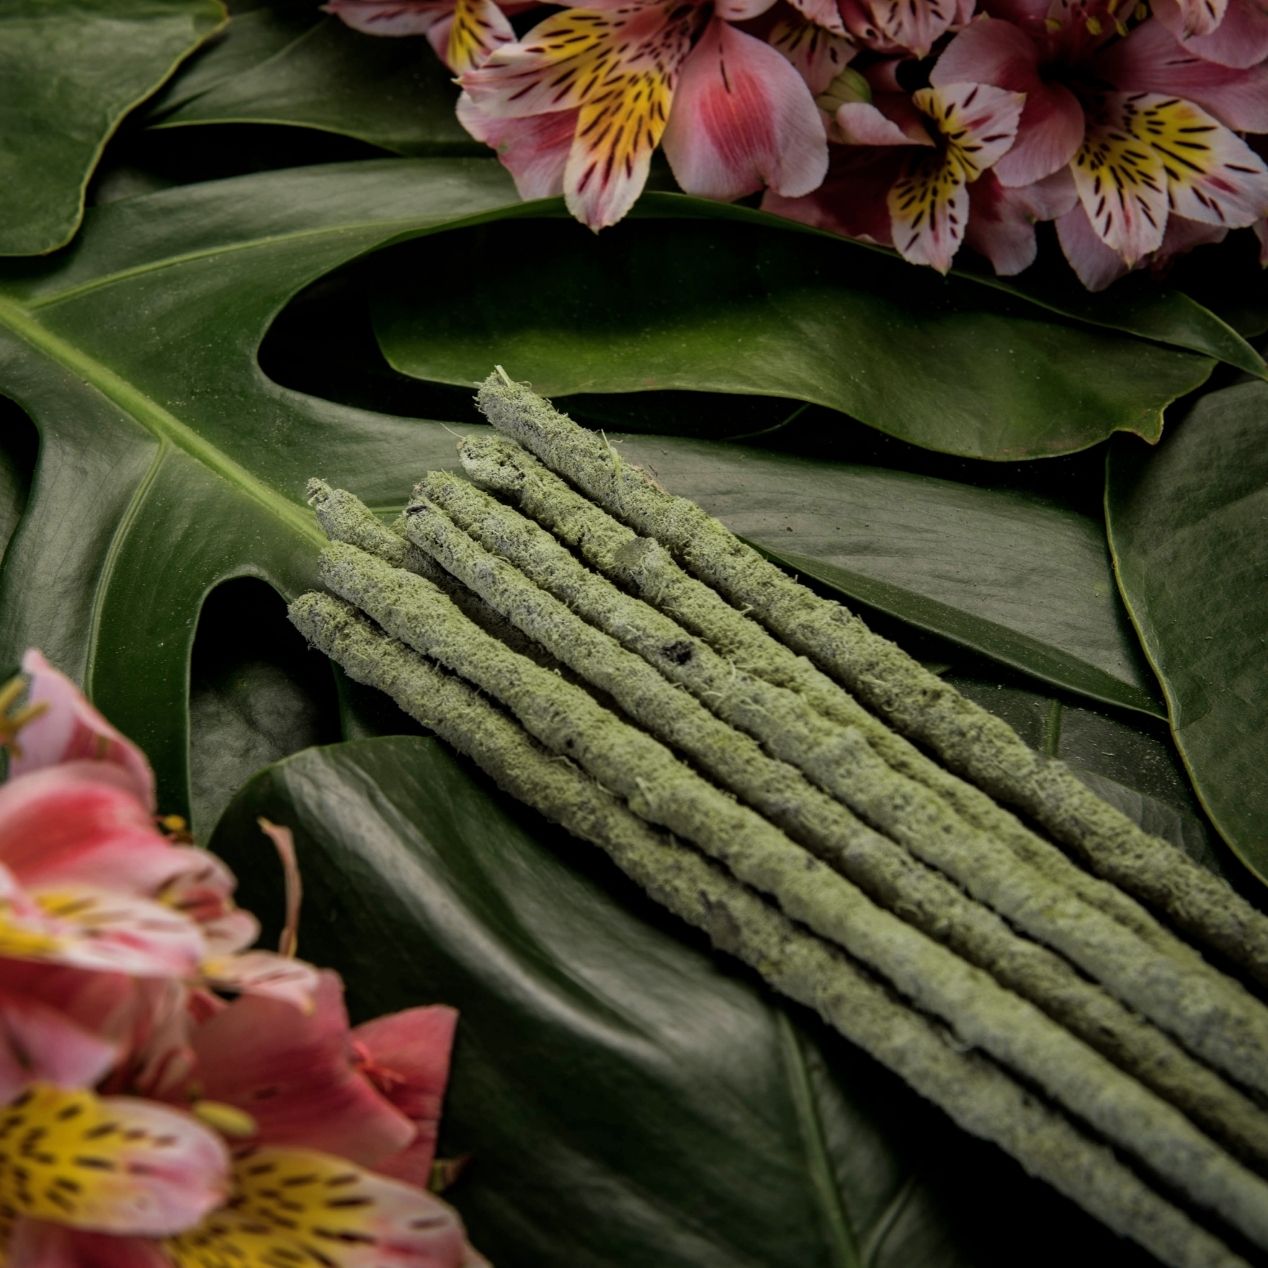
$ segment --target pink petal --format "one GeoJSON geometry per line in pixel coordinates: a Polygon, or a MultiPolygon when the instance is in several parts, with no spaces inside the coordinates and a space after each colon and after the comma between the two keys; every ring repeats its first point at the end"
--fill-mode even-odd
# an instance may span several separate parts
{"type": "Polygon", "coordinates": [[[790,197],[806,194],[821,184],[828,167],[827,143],[820,115],[806,85],[784,58],[767,43],[714,20],[685,63],[664,140],[665,152],[676,179],[687,193],[729,201],[768,186],[790,197]]]}
{"type": "MultiPolygon", "coordinates": [[[[808,21],[819,28],[843,37],[846,32],[836,0],[790,0],[790,4],[808,21]]],[[[726,17],[731,16],[717,11],[719,16],[726,17]]]]}
{"type": "Polygon", "coordinates": [[[667,3],[634,5],[605,10],[565,10],[543,20],[520,41],[495,50],[481,67],[462,76],[461,83],[482,116],[523,117],[578,108],[576,130],[563,175],[565,201],[572,214],[596,231],[624,217],[645,184],[651,156],[663,133],[680,68],[704,11],[693,6],[667,3]]]}
{"type": "Polygon", "coordinates": [[[1035,223],[1053,219],[1068,212],[1078,199],[1069,172],[1063,171],[1024,189],[1007,188],[997,179],[995,171],[988,172],[969,187],[970,215],[965,238],[966,244],[987,258],[999,276],[1013,276],[1033,263],[1036,253],[1035,223]]]}
{"type": "Polygon", "coordinates": [[[453,1209],[430,1193],[359,1169],[342,1159],[307,1150],[261,1148],[234,1163],[234,1203],[198,1229],[168,1244],[180,1268],[198,1268],[209,1263],[300,1264],[313,1259],[307,1248],[320,1244],[339,1268],[472,1268],[485,1263],[467,1243],[461,1220],[453,1209]],[[285,1209],[275,1200],[279,1190],[287,1195],[285,1209]]]}
{"type": "Polygon", "coordinates": [[[11,905],[0,917],[0,957],[143,977],[190,977],[196,970],[204,944],[196,926],[159,905],[109,892],[77,888],[41,895],[38,904],[11,905]]]}
{"type": "Polygon", "coordinates": [[[31,893],[68,887],[120,892],[158,901],[192,922],[201,923],[209,945],[241,945],[254,941],[256,926],[249,914],[236,912],[231,897],[235,879],[221,861],[203,850],[175,846],[155,830],[150,815],[137,799],[131,776],[118,767],[100,762],[79,761],[48,767],[0,787],[0,859],[31,893]]]}
{"type": "Polygon", "coordinates": [[[187,986],[184,981],[142,980],[135,983],[129,1009],[124,1018],[124,1033],[127,1057],[107,1082],[105,1090],[129,1092],[164,1101],[182,1101],[194,1064],[191,1036],[195,1024],[224,1006],[223,1002],[200,988],[187,986]]]}
{"type": "Polygon", "coordinates": [[[982,0],[980,7],[982,11],[993,17],[1000,18],[1020,26],[1029,32],[1042,32],[1053,8],[1052,0],[982,0]]]}
{"type": "Polygon", "coordinates": [[[1120,255],[1107,246],[1093,227],[1082,205],[1077,206],[1056,221],[1058,237],[1064,255],[1086,288],[1094,292],[1102,290],[1130,270],[1120,255]]]}
{"type": "Polygon", "coordinates": [[[1167,131],[1153,142],[1168,156],[1167,173],[1172,212],[1190,220],[1230,228],[1250,226],[1268,213],[1268,166],[1245,142],[1187,101],[1156,107],[1156,116],[1165,120],[1167,131]]]}
{"type": "Polygon", "coordinates": [[[453,0],[452,14],[443,22],[436,24],[428,33],[428,38],[437,54],[451,71],[459,74],[482,65],[495,50],[514,42],[515,34],[507,17],[493,0],[453,0]]]}
{"type": "Polygon", "coordinates": [[[906,0],[853,0],[850,4],[841,4],[842,14],[849,32],[867,46],[881,52],[903,50],[919,58],[926,56],[935,41],[947,31],[959,16],[959,6],[955,0],[920,0],[919,4],[906,0]]]}
{"type": "Polygon", "coordinates": [[[361,1073],[397,1109],[413,1123],[417,1135],[405,1151],[378,1164],[376,1169],[424,1187],[430,1178],[443,1096],[448,1077],[457,1012],[445,1006],[428,1006],[413,1009],[379,1018],[358,1027],[351,1032],[352,1044],[361,1057],[361,1073]]]}
{"type": "Polygon", "coordinates": [[[30,677],[28,704],[45,706],[46,711],[22,728],[19,739],[20,753],[11,756],[10,777],[16,776],[48,766],[83,759],[112,763],[128,773],[138,797],[151,812],[156,804],[153,772],[141,751],[112,726],[87,700],[72,681],[49,664],[38,650],[29,648],[22,659],[22,671],[30,677]]]}
{"type": "Polygon", "coordinates": [[[806,82],[813,94],[822,93],[850,61],[856,50],[850,41],[802,18],[799,14],[786,13],[775,22],[769,34],[769,41],[794,67],[806,82]]]}
{"type": "Polygon", "coordinates": [[[6,1268],[171,1268],[171,1261],[163,1251],[159,1242],[141,1238],[82,1231],[51,1223],[22,1218],[17,1223],[7,1249],[6,1268]]]}
{"type": "Polygon", "coordinates": [[[40,1149],[22,1153],[23,1182],[15,1181],[13,1168],[0,1177],[0,1201],[17,1215],[102,1232],[164,1237],[190,1227],[226,1200],[228,1156],[219,1137],[187,1115],[147,1101],[124,1097],[99,1098],[86,1091],[69,1091],[42,1084],[33,1086],[0,1111],[0,1141],[16,1141],[38,1130],[40,1149]]]}
{"type": "Polygon", "coordinates": [[[318,970],[306,962],[267,951],[247,951],[239,954],[209,957],[201,965],[202,978],[210,985],[220,990],[271,999],[303,1012],[310,1011],[318,980],[318,970]]]}
{"type": "Polygon", "coordinates": [[[267,1143],[317,1149],[372,1166],[412,1145],[416,1131],[408,1118],[383,1099],[357,1070],[338,975],[325,971],[320,976],[312,1010],[306,1014],[281,1001],[259,996],[242,996],[199,1027],[192,1038],[203,1097],[239,1107],[257,1120],[260,1140],[267,1143]]]}
{"type": "Polygon", "coordinates": [[[1182,34],[1190,36],[1200,36],[1209,34],[1217,28],[1224,19],[1228,6],[1228,0],[1175,0],[1182,24],[1182,34]]]}
{"type": "Polygon", "coordinates": [[[1033,93],[1041,84],[1039,69],[1039,50],[1033,39],[1011,22],[982,16],[956,34],[939,56],[930,73],[929,83],[936,87],[965,82],[984,83],[1018,92],[1033,93]]]}
{"type": "Polygon", "coordinates": [[[863,102],[847,102],[838,107],[833,120],[833,140],[852,145],[871,146],[917,145],[931,147],[934,143],[919,112],[913,109],[906,111],[901,123],[890,117],[875,105],[863,102]]]}
{"type": "MultiPolygon", "coordinates": [[[[9,1103],[31,1082],[42,1082],[64,1087],[90,1087],[99,1083],[123,1056],[120,1037],[104,1033],[70,1015],[55,1004],[23,992],[0,988],[0,1103],[9,1103]]],[[[93,990],[88,978],[105,978],[122,987],[123,979],[110,974],[77,974],[86,991],[93,990]]]]}
{"type": "Polygon", "coordinates": [[[1228,127],[1241,131],[1268,132],[1268,65],[1261,64],[1241,71],[1204,60],[1179,44],[1160,22],[1148,21],[1133,29],[1127,38],[1107,48],[1097,61],[1097,68],[1118,90],[1175,96],[1202,106],[1228,127]]]}
{"type": "Polygon", "coordinates": [[[557,196],[562,193],[564,171],[577,127],[577,110],[560,111],[523,118],[504,118],[484,114],[465,91],[459,97],[456,108],[458,120],[472,136],[494,148],[500,161],[511,173],[520,197],[527,200],[557,196]]]}
{"type": "Polygon", "coordinates": [[[766,192],[761,204],[763,210],[845,236],[883,245],[892,244],[890,220],[886,202],[888,192],[900,173],[904,161],[903,152],[890,149],[854,149],[836,148],[831,156],[829,175],[819,189],[802,198],[790,199],[771,191],[766,192]]]}
{"type": "Polygon", "coordinates": [[[1074,95],[1060,84],[1045,81],[1039,73],[1039,49],[1034,40],[1012,23],[983,16],[956,34],[931,71],[930,82],[937,88],[957,82],[978,82],[1027,94],[1013,146],[996,164],[996,175],[1004,185],[1024,186],[1052,174],[1069,163],[1082,140],[1084,127],[1083,111],[1074,95]]]}
{"type": "Polygon", "coordinates": [[[1177,0],[1153,0],[1150,11],[1188,51],[1208,61],[1229,67],[1248,68],[1258,65],[1268,54],[1268,12],[1258,0],[1228,0],[1222,20],[1205,34],[1190,33],[1186,28],[1186,11],[1189,6],[1177,0]]]}
{"type": "Polygon", "coordinates": [[[968,216],[968,196],[964,180],[947,181],[942,163],[938,160],[917,159],[890,192],[888,199],[894,246],[911,263],[928,265],[946,274],[963,239],[968,216]]]}
{"type": "Polygon", "coordinates": [[[895,248],[910,262],[930,265],[945,274],[965,235],[969,211],[967,184],[977,178],[1005,152],[1014,136],[1023,100],[1020,94],[979,84],[952,84],[918,91],[913,98],[915,104],[932,118],[943,138],[941,153],[913,157],[887,197],[895,248]]]}
{"type": "Polygon", "coordinates": [[[1168,212],[1167,174],[1162,155],[1151,142],[1146,114],[1152,99],[1113,94],[1105,96],[1098,117],[1089,119],[1084,142],[1071,166],[1084,211],[1100,239],[1130,267],[1161,244],[1168,212]]]}
{"type": "Polygon", "coordinates": [[[1159,270],[1169,266],[1176,256],[1184,254],[1200,246],[1216,244],[1223,241],[1229,231],[1226,227],[1214,224],[1197,222],[1174,213],[1168,217],[1167,228],[1162,245],[1150,260],[1151,267],[1159,270]]]}
{"type": "Polygon", "coordinates": [[[1084,137],[1085,120],[1082,108],[1072,93],[1060,84],[1043,84],[1027,95],[1013,145],[993,168],[1002,184],[1017,187],[1027,186],[1062,170],[1071,162],[1084,137]]]}
{"type": "Polygon", "coordinates": [[[913,103],[934,121],[942,135],[944,143],[971,182],[982,172],[996,165],[1009,150],[1015,137],[1024,102],[1022,94],[976,83],[955,83],[920,90],[913,95],[913,103]]]}
{"type": "Polygon", "coordinates": [[[397,37],[425,35],[438,18],[448,13],[452,7],[450,0],[329,0],[322,7],[323,11],[338,17],[351,28],[365,34],[397,37]]]}
{"type": "MultiPolygon", "coordinates": [[[[713,7],[713,14],[716,18],[728,21],[739,22],[754,18],[768,11],[777,0],[715,0],[713,7]]],[[[806,3],[818,5],[825,13],[832,5],[832,0],[805,0],[806,3]]],[[[839,28],[840,20],[837,15],[837,23],[839,28]]]]}
{"type": "Polygon", "coordinates": [[[674,8],[668,3],[626,6],[612,10],[570,9],[550,15],[531,29],[520,41],[496,49],[481,67],[461,75],[461,83],[483,115],[521,118],[600,102],[608,107],[594,116],[603,119],[629,118],[633,112],[632,96],[646,84],[672,86],[700,20],[691,5],[674,8]]]}

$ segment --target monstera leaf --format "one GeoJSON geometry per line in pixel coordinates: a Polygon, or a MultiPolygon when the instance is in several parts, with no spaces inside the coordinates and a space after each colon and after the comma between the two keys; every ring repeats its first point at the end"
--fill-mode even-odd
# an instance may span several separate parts
{"type": "Polygon", "coordinates": [[[482,153],[484,148],[471,139],[454,117],[455,90],[450,77],[423,39],[370,39],[325,14],[311,0],[292,0],[288,3],[235,6],[235,17],[226,33],[153,103],[148,119],[153,127],[174,128],[209,123],[273,123],[337,133],[403,154],[482,153]]]}
{"type": "MultiPolygon", "coordinates": [[[[445,424],[367,413],[281,387],[261,371],[255,353],[273,317],[300,287],[350,259],[401,238],[469,225],[482,217],[523,215],[499,166],[488,159],[349,164],[278,172],[169,190],[99,208],[72,249],[48,264],[16,264],[0,277],[0,388],[31,416],[44,439],[34,489],[0,576],[0,655],[12,661],[31,642],[84,681],[97,702],[154,755],[169,805],[187,804],[187,683],[191,642],[203,598],[226,578],[254,575],[288,596],[308,582],[319,537],[301,496],[312,473],[336,479],[382,507],[401,504],[416,473],[453,461],[453,439],[445,424]]],[[[739,524],[776,555],[819,560],[829,585],[857,575],[864,598],[976,646],[992,648],[998,628],[1015,629],[1006,659],[1066,685],[1147,710],[1150,696],[1124,643],[1103,552],[1076,520],[1052,508],[1004,496],[994,512],[964,491],[977,527],[1005,547],[1008,540],[1056,536],[1064,542],[1053,566],[1076,609],[1063,628],[1040,632],[998,574],[976,597],[966,586],[947,621],[947,587],[898,571],[886,590],[872,569],[823,546],[824,527],[845,510],[836,467],[804,460],[792,477],[801,489],[786,524],[739,524]]],[[[736,490],[788,484],[790,470],[778,458],[716,447],[716,458],[687,457],[679,490],[730,516],[741,507],[734,495],[710,500],[720,472],[731,470],[736,490]]],[[[912,525],[929,514],[930,504],[913,484],[907,506],[912,525]]],[[[1035,604],[1052,612],[1048,576],[1035,576],[1035,604]]],[[[890,498],[899,485],[889,481],[873,500],[890,498]]],[[[250,639],[250,616],[233,633],[250,639]]],[[[855,533],[856,555],[873,549],[855,533]]]]}
{"type": "MultiPolygon", "coordinates": [[[[724,209],[671,227],[637,218],[604,234],[597,243],[578,225],[531,226],[507,224],[468,232],[461,250],[419,251],[414,269],[397,271],[378,302],[376,324],[385,355],[396,368],[424,379],[469,382],[491,346],[509,363],[533,365],[534,388],[548,395],[681,388],[791,397],[831,407],[905,440],[939,451],[980,458],[1013,459],[1066,453],[1091,446],[1122,429],[1156,441],[1167,405],[1204,382],[1213,365],[1207,357],[1057,319],[1048,309],[1004,297],[977,280],[917,273],[896,257],[832,239],[795,232],[776,219],[724,209]]],[[[668,194],[642,202],[643,214],[710,206],[668,194]]]]}
{"type": "Polygon", "coordinates": [[[659,911],[595,851],[513,804],[435,740],[385,739],[311,750],[266,770],[235,801],[210,844],[244,877],[243,893],[255,910],[281,912],[280,883],[254,819],[260,814],[293,827],[307,892],[300,951],[344,970],[366,1013],[443,1000],[461,1008],[453,1079],[443,1122],[442,1153],[468,1157],[467,1169],[451,1192],[477,1245],[498,1264],[684,1268],[1012,1268],[1022,1238],[1031,1268],[1056,1268],[1079,1258],[1141,1268],[1149,1259],[1109,1236],[993,1150],[962,1135],[884,1071],[659,911]]]}
{"type": "Polygon", "coordinates": [[[54,5],[44,0],[8,0],[0,9],[0,115],[4,120],[4,137],[0,152],[0,255],[48,252],[66,243],[76,230],[83,210],[85,188],[105,144],[126,113],[157,89],[181,60],[226,21],[220,0],[66,0],[54,5]]]}

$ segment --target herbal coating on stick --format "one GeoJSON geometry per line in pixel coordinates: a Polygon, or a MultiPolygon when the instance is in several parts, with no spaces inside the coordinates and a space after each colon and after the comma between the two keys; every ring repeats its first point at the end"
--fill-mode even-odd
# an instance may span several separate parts
{"type": "Polygon", "coordinates": [[[391,564],[422,576],[440,587],[471,620],[518,651],[548,668],[557,668],[558,663],[469,589],[457,584],[431,557],[380,521],[365,503],[350,492],[332,487],[320,479],[310,479],[307,488],[307,499],[328,539],[353,545],[391,564]]]}
{"type": "MultiPolygon", "coordinates": [[[[1004,913],[1042,940],[1051,922],[1085,969],[1099,976],[1107,962],[1116,969],[1107,976],[1152,983],[1122,996],[1137,1007],[1157,1006],[1161,990],[1148,963],[1154,952],[1094,909],[1081,908],[1076,896],[1049,887],[992,840],[970,849],[979,833],[952,820],[949,809],[924,788],[887,771],[872,751],[811,710],[801,697],[737,671],[668,618],[585,568],[546,531],[450,474],[436,471],[419,483],[414,498],[431,498],[466,534],[419,502],[405,518],[410,538],[513,622],[625,706],[634,720],[698,760],[730,789],[884,904],[1027,997],[1208,1126],[1246,1158],[1268,1163],[1268,1116],[1162,1035],[1074,973],[1060,958],[1014,935],[1002,921],[894,845],[897,839],[968,886],[981,885],[984,854],[993,856],[1000,886],[1014,899],[1004,913]],[[891,838],[869,829],[782,763],[772,762],[651,672],[653,665],[789,763],[796,763],[891,838]],[[596,631],[603,631],[644,658],[635,663],[596,631]]],[[[1188,974],[1163,1002],[1179,1009],[1199,1043],[1218,1049],[1226,1036],[1211,1020],[1212,992],[1193,990],[1188,974]]],[[[1259,1005],[1232,983],[1216,983],[1247,1009],[1259,1005]]],[[[1259,1049],[1251,1048],[1253,1069],[1260,1069],[1259,1049]]]]}
{"type": "Polygon", "coordinates": [[[844,955],[824,945],[708,861],[643,822],[581,772],[542,751],[522,729],[468,685],[447,675],[379,631],[348,605],[325,595],[307,594],[291,605],[291,620],[307,639],[343,666],[353,679],[385,691],[406,711],[474,760],[506,790],[578,835],[596,843],[653,898],[753,967],[776,989],[818,1011],[827,1022],[905,1079],[914,1089],[944,1109],[963,1129],[1001,1145],[1027,1169],[1078,1203],[1113,1230],[1138,1242],[1172,1268],[1248,1268],[1245,1261],[1145,1184],[1107,1149],[1093,1142],[981,1056],[963,1051],[944,1029],[908,1009],[844,955]]]}
{"type": "Polygon", "coordinates": [[[495,373],[481,385],[478,401],[487,418],[623,521],[661,542],[738,607],[748,608],[788,645],[810,657],[905,734],[932,747],[951,768],[968,776],[986,791],[1025,810],[1057,838],[1077,849],[1093,870],[1166,912],[1176,923],[1268,981],[1268,920],[1220,879],[1195,864],[1179,849],[1145,832],[1086,788],[1064,765],[1033,753],[1006,723],[959,694],[892,643],[876,635],[842,605],[821,599],[753,551],[694,503],[662,492],[641,472],[622,461],[601,438],[576,425],[527,388],[495,373]]]}
{"type": "MultiPolygon", "coordinates": [[[[448,550],[436,543],[445,526],[420,513],[407,525],[414,541],[501,611],[566,660],[569,646],[576,647],[581,671],[611,667],[619,681],[636,678],[638,669],[621,662],[573,614],[573,610],[616,634],[661,670],[709,702],[714,711],[758,738],[774,756],[796,765],[816,784],[927,863],[957,880],[975,897],[1032,936],[1060,952],[1199,1055],[1252,1088],[1268,1093],[1268,1011],[1241,986],[1199,960],[1162,956],[1127,929],[1015,857],[1005,845],[963,821],[930,789],[892,770],[853,728],[842,728],[818,715],[796,694],[735,671],[707,647],[686,636],[673,622],[584,569],[541,531],[513,513],[475,504],[481,495],[442,473],[433,473],[421,486],[468,508],[464,519],[473,526],[482,508],[497,550],[549,585],[559,586],[566,608],[484,551],[481,575],[454,559],[454,551],[473,562],[479,548],[464,534],[445,533],[448,550]],[[555,641],[530,627],[489,588],[500,575],[535,607],[550,608],[559,637],[555,641]]],[[[671,693],[665,707],[685,716],[668,742],[692,751],[691,742],[705,726],[671,693]]],[[[724,781],[741,796],[757,785],[757,775],[740,772],[724,781]]],[[[659,714],[648,709],[637,714],[640,724],[660,732],[659,714]]],[[[805,791],[798,787],[793,805],[806,805],[805,791]]],[[[724,758],[731,752],[724,740],[717,746],[724,758]]],[[[753,801],[770,816],[765,798],[753,801]]]]}
{"type": "Polygon", "coordinates": [[[973,785],[942,768],[903,737],[876,718],[803,656],[796,654],[703,583],[685,572],[656,540],[640,536],[575,491],[519,445],[502,437],[480,437],[461,440],[458,450],[465,470],[476,483],[505,495],[565,544],[578,551],[594,568],[669,615],[753,675],[799,692],[817,712],[839,724],[857,727],[869,744],[892,768],[934,790],[967,823],[993,835],[1052,882],[1062,884],[1161,951],[1189,964],[1202,962],[1195,951],[1164,928],[1128,894],[1082,870],[973,785]]]}
{"type": "Polygon", "coordinates": [[[1149,1168],[1219,1214],[1258,1245],[1268,1248],[1268,1186],[1219,1149],[1180,1114],[1017,996],[869,900],[859,890],[789,840],[772,825],[697,776],[654,739],[616,719],[584,693],[504,647],[465,618],[435,586],[349,546],[333,543],[321,555],[319,570],[323,583],[373,617],[387,632],[437,660],[501,701],[540,742],[577,762],[604,785],[624,796],[636,813],[699,845],[746,883],[774,898],[785,912],[877,970],[916,1003],[952,1023],[959,1037],[1025,1074],[1120,1146],[1136,1154],[1149,1168]]]}

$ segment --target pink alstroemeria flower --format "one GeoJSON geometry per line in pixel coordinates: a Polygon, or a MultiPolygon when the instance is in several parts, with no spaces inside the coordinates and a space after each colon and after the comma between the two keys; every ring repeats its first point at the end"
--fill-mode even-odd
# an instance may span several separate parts
{"type": "Polygon", "coordinates": [[[168,1247],[178,1264],[205,1264],[191,1254],[199,1246],[244,1252],[302,1246],[304,1237],[315,1237],[334,1263],[351,1265],[393,1263],[472,1268],[483,1262],[467,1243],[457,1213],[426,1190],[432,1164],[440,1106],[447,1077],[456,1013],[444,1007],[417,1008],[379,1019],[350,1032],[338,976],[323,971],[310,1013],[301,1013],[285,1001],[249,995],[219,1007],[197,1025],[192,1038],[194,1061],[186,1089],[170,1088],[166,1094],[177,1101],[195,1095],[242,1112],[251,1126],[237,1141],[233,1213],[226,1222],[224,1211],[168,1247]],[[296,1186],[295,1202],[316,1204],[311,1212],[295,1211],[264,1199],[292,1173],[322,1177],[296,1186]],[[320,1227],[369,1239],[356,1253],[321,1239],[320,1227]],[[251,1219],[236,1219],[241,1204],[252,1210],[251,1219]]]}
{"type": "Polygon", "coordinates": [[[970,225],[970,188],[1006,153],[1015,133],[1024,98],[1018,94],[979,84],[964,83],[920,90],[909,98],[897,92],[880,92],[870,101],[845,102],[837,107],[833,121],[834,139],[842,142],[840,165],[821,189],[798,201],[767,194],[763,209],[893,246],[910,262],[929,265],[946,273],[970,225]],[[873,149],[877,158],[864,157],[873,149]]]}
{"type": "MultiPolygon", "coordinates": [[[[47,1255],[48,1226],[58,1226],[72,1236],[81,1230],[93,1236],[106,1235],[111,1243],[167,1237],[196,1225],[225,1201],[229,1193],[229,1155],[219,1136],[190,1116],[136,1097],[98,1097],[88,1090],[35,1083],[0,1109],[0,1185],[0,1208],[7,1218],[0,1222],[0,1255],[8,1268],[48,1268],[55,1263],[96,1263],[76,1257],[56,1258],[47,1255]],[[23,1149],[24,1140],[39,1139],[38,1150],[23,1149]]],[[[144,1263],[143,1259],[119,1258],[118,1264],[144,1263]]]]}
{"type": "Polygon", "coordinates": [[[142,752],[116,729],[86,700],[79,688],[61,672],[52,667],[37,649],[29,649],[22,658],[22,678],[16,678],[0,692],[0,746],[9,745],[9,778],[13,778],[42,768],[77,760],[101,761],[118,767],[129,775],[136,797],[152,813],[156,806],[153,770],[142,752]],[[23,694],[25,706],[19,714],[20,742],[5,727],[6,712],[23,694]]]}
{"type": "Polygon", "coordinates": [[[500,7],[492,0],[330,0],[322,8],[340,19],[351,28],[366,34],[391,37],[426,36],[435,53],[452,72],[460,73],[482,64],[494,49],[514,40],[514,34],[506,15],[532,6],[537,0],[520,0],[500,7]]]}
{"type": "Polygon", "coordinates": [[[927,56],[935,42],[947,32],[963,26],[973,16],[976,0],[838,0],[841,18],[851,38],[864,47],[886,54],[904,54],[918,58],[927,56]]]}
{"type": "MultiPolygon", "coordinates": [[[[1170,217],[1184,218],[1219,230],[1251,225],[1268,211],[1268,168],[1233,131],[1268,127],[1268,79],[1263,74],[1214,66],[1184,51],[1160,24],[1149,19],[1130,30],[1115,14],[1115,0],[990,0],[991,16],[980,17],[952,39],[930,74],[935,86],[971,78],[1027,94],[1014,146],[994,168],[1001,187],[1019,190],[1062,173],[1072,182],[1078,202],[1056,220],[1066,257],[1089,289],[1098,289],[1164,246],[1170,217]]],[[[1177,228],[1172,243],[1195,237],[1177,228]]]]}
{"type": "Polygon", "coordinates": [[[768,186],[790,196],[807,193],[823,180],[828,160],[824,126],[805,80],[770,44],[730,24],[765,12],[774,0],[632,0],[591,0],[589,7],[568,9],[543,20],[520,41],[497,48],[480,67],[463,75],[459,118],[473,135],[495,146],[525,198],[563,192],[570,212],[594,230],[616,223],[627,213],[645,184],[652,152],[662,143],[676,179],[687,193],[729,200],[768,186]]]}
{"type": "MultiPolygon", "coordinates": [[[[233,876],[212,855],[175,843],[155,829],[149,764],[42,656],[27,654],[27,674],[0,693],[0,742],[11,752],[42,726],[0,790],[0,1260],[9,1268],[206,1268],[211,1264],[324,1262],[335,1268],[482,1268],[455,1211],[424,1188],[396,1178],[430,1166],[454,1023],[451,1009],[417,1009],[370,1024],[354,1039],[343,1010],[339,979],[277,954],[239,951],[256,923],[232,907],[233,876]],[[252,992],[225,1003],[209,986],[252,992]],[[354,1158],[382,1165],[386,1176],[364,1169],[354,1158]],[[255,1119],[234,1106],[234,1099],[252,1102],[255,1119]],[[217,1105],[207,1095],[223,1089],[227,1099],[217,1105]],[[232,1149],[213,1125],[232,1132],[232,1149]]],[[[293,951],[299,889],[289,832],[263,823],[281,851],[288,878],[286,951],[293,951]]]]}
{"type": "Polygon", "coordinates": [[[1158,20],[1188,52],[1208,61],[1229,67],[1246,68],[1258,66],[1268,55],[1268,10],[1260,0],[1152,0],[1151,11],[1158,20]]]}

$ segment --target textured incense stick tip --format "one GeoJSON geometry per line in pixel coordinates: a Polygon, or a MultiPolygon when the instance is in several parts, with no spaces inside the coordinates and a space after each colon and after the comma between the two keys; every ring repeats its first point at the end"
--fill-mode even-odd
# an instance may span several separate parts
{"type": "Polygon", "coordinates": [[[312,479],[307,486],[307,499],[328,539],[356,546],[383,559],[390,564],[436,578],[440,572],[429,558],[383,523],[365,503],[348,491],[333,487],[320,479],[312,479]]]}

